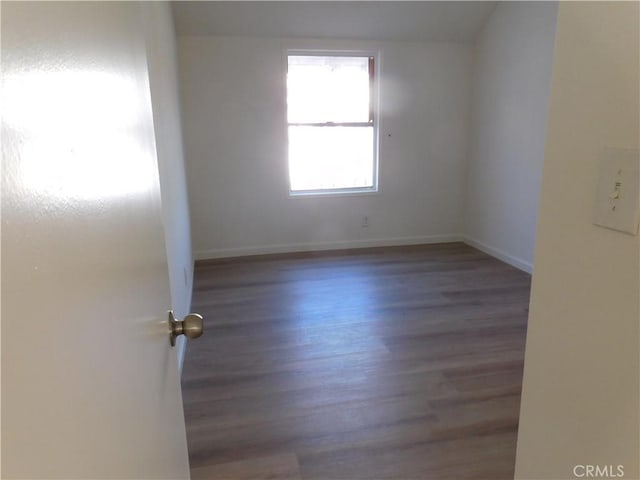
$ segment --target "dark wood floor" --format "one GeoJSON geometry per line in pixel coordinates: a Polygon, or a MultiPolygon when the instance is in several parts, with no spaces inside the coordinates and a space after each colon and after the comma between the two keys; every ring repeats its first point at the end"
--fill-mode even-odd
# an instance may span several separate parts
{"type": "Polygon", "coordinates": [[[188,344],[182,380],[192,478],[223,479],[513,479],[530,282],[530,276],[463,244],[454,244],[376,249],[327,254],[259,257],[197,264],[193,308],[205,316],[205,336],[188,344]]]}

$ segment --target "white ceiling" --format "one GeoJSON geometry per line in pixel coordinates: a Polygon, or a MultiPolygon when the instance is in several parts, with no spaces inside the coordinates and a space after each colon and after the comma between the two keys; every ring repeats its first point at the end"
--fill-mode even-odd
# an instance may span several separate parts
{"type": "Polygon", "coordinates": [[[176,28],[178,35],[211,35],[285,37],[335,38],[401,41],[472,41],[481,29],[497,2],[473,1],[413,1],[407,2],[385,1],[292,1],[275,2],[267,1],[178,1],[173,3],[176,28]]]}

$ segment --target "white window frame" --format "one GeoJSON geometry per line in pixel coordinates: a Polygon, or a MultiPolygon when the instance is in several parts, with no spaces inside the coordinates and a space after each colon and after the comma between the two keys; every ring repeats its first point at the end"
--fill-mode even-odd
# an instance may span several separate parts
{"type": "Polygon", "coordinates": [[[379,107],[380,77],[380,52],[375,50],[361,50],[333,49],[329,50],[307,49],[286,49],[284,53],[285,103],[286,156],[286,161],[288,192],[290,198],[299,197],[365,195],[379,193],[379,124],[380,120],[379,107]],[[290,181],[289,162],[288,134],[289,130],[288,111],[286,104],[288,94],[286,82],[289,56],[317,56],[356,57],[369,57],[373,59],[373,80],[370,89],[373,127],[373,165],[372,186],[368,187],[327,189],[303,190],[292,190],[290,181]]]}

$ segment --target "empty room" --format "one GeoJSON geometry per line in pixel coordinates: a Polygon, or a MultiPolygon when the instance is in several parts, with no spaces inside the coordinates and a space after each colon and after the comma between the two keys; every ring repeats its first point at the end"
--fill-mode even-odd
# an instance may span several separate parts
{"type": "Polygon", "coordinates": [[[396,480],[640,478],[640,262],[639,247],[640,13],[638,2],[338,1],[1,2],[2,89],[2,478],[281,480],[396,480]]]}

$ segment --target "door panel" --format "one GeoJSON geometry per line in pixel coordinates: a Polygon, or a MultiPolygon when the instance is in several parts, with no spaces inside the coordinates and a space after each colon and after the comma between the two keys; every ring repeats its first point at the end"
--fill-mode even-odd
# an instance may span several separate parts
{"type": "Polygon", "coordinates": [[[166,312],[170,299],[144,39],[139,5],[127,2],[2,2],[2,348],[2,478],[189,478],[181,395],[174,351],[169,346],[166,312]]]}

